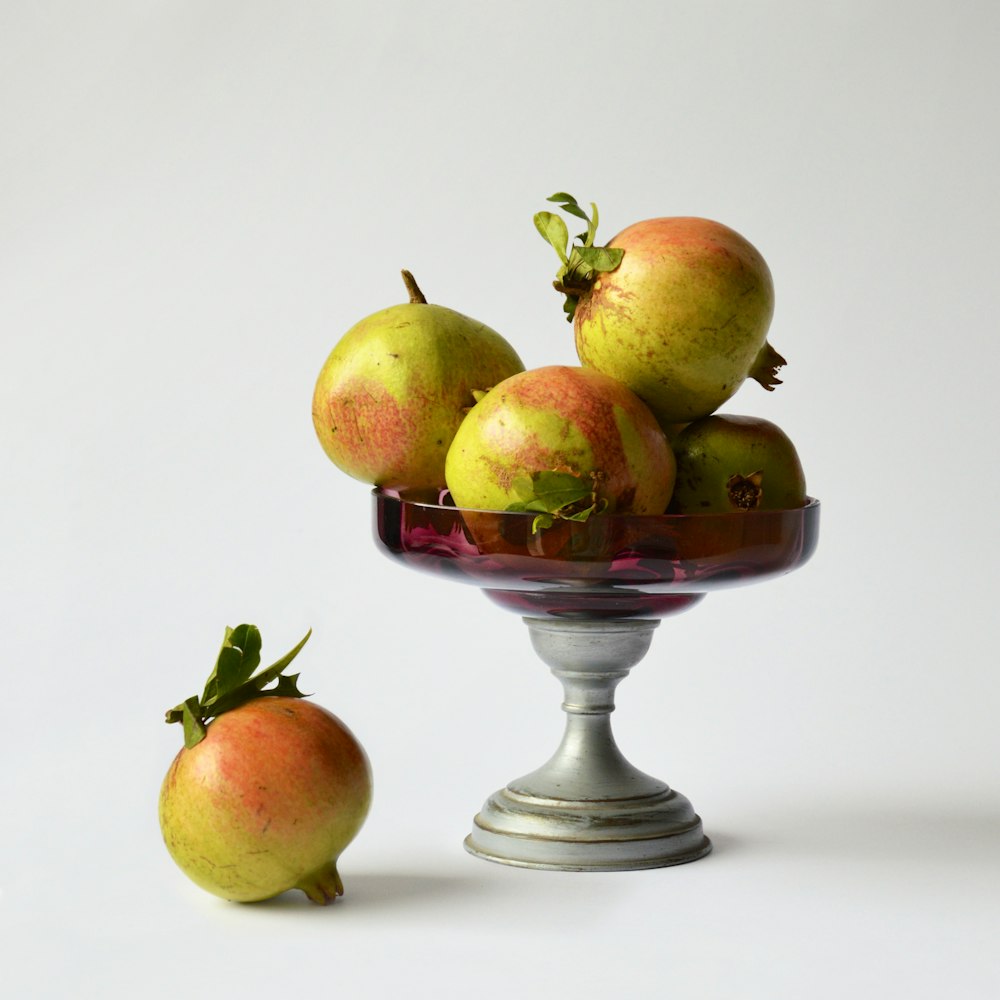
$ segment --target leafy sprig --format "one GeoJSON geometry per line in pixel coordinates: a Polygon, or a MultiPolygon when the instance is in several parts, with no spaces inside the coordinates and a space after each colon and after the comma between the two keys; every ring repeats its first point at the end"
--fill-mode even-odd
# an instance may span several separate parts
{"type": "Polygon", "coordinates": [[[586,231],[575,236],[581,243],[570,246],[568,228],[564,220],[553,212],[544,211],[534,214],[534,226],[543,237],[555,250],[562,264],[552,285],[565,296],[564,308],[569,322],[573,319],[580,295],[588,289],[600,273],[615,271],[624,256],[624,250],[607,246],[594,246],[598,221],[598,210],[595,202],[590,204],[591,212],[589,216],[573,196],[563,192],[557,192],[546,200],[559,204],[562,211],[587,223],[586,231]]]}
{"type": "Polygon", "coordinates": [[[593,514],[603,512],[607,506],[607,501],[596,494],[602,476],[595,472],[584,476],[562,471],[540,471],[513,480],[512,487],[519,499],[507,506],[506,511],[517,512],[532,512],[537,514],[532,523],[532,533],[552,527],[556,519],[584,522],[593,514]]]}
{"type": "Polygon", "coordinates": [[[299,653],[311,635],[311,628],[296,646],[273,664],[254,674],[260,662],[261,634],[255,625],[242,624],[234,628],[226,627],[224,640],[214,668],[205,685],[201,696],[192,696],[166,712],[166,723],[183,723],[185,746],[190,749],[206,736],[206,725],[209,720],[258,698],[270,696],[308,697],[297,688],[298,674],[284,676],[283,671],[299,653]],[[272,682],[277,682],[273,688],[266,687],[272,682]]]}

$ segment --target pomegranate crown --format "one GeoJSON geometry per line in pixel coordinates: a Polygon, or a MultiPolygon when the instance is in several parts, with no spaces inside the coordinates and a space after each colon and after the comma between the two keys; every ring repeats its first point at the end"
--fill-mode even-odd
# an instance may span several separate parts
{"type": "Polygon", "coordinates": [[[311,628],[295,647],[269,667],[254,673],[260,663],[261,635],[256,625],[242,624],[234,628],[226,627],[224,640],[214,668],[207,681],[201,696],[192,696],[166,712],[166,723],[183,723],[185,746],[190,749],[205,737],[208,720],[261,697],[277,696],[307,698],[297,687],[298,674],[283,676],[283,671],[299,653],[311,635],[311,628]],[[275,687],[266,687],[275,680],[275,687]]]}
{"type": "Polygon", "coordinates": [[[559,204],[563,212],[587,222],[587,231],[574,237],[580,243],[570,246],[568,229],[564,220],[554,212],[543,211],[536,213],[533,218],[536,229],[555,250],[562,264],[552,285],[565,296],[564,311],[568,322],[573,320],[579,296],[589,289],[600,273],[614,271],[620,264],[625,252],[621,249],[594,245],[598,220],[598,210],[595,203],[590,203],[591,213],[589,217],[574,196],[558,191],[546,200],[559,204]]]}

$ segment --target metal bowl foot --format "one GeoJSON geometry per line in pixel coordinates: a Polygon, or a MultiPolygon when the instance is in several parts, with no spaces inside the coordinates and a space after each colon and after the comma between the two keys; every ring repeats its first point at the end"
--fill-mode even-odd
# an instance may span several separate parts
{"type": "Polygon", "coordinates": [[[712,845],[703,832],[701,821],[685,797],[669,789],[661,794],[611,802],[568,802],[519,793],[508,787],[491,796],[475,819],[472,832],[465,840],[466,851],[480,858],[517,867],[570,871],[605,871],[646,869],[686,863],[708,855],[712,845]]]}

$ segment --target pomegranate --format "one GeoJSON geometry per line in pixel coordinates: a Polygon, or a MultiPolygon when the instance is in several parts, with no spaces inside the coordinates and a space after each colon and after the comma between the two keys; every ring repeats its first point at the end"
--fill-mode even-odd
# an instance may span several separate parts
{"type": "MultiPolygon", "coordinates": [[[[773,280],[764,258],[743,236],[719,222],[689,217],[648,219],[625,228],[605,247],[593,247],[597,218],[595,207],[583,244],[567,255],[563,233],[552,213],[538,213],[535,223],[563,260],[555,285],[567,298],[567,310],[574,323],[576,350],[582,363],[620,379],[638,394],[664,425],[691,421],[716,411],[750,376],[768,390],[780,383],[775,374],[785,361],[766,340],[774,306],[773,280]]],[[[586,218],[572,197],[562,193],[549,200],[562,201],[564,210],[586,218]]]]}
{"type": "Polygon", "coordinates": [[[367,756],[356,738],[336,716],[303,698],[294,676],[280,675],[308,638],[274,665],[253,675],[259,660],[260,635],[255,626],[245,625],[227,631],[220,657],[201,697],[191,698],[167,713],[167,722],[184,722],[185,744],[169,768],[160,792],[159,819],[165,844],[177,865],[199,886],[226,899],[244,902],[263,900],[294,888],[301,889],[312,902],[326,904],[344,892],[336,862],[363,824],[371,801],[371,774],[367,756]]]}
{"type": "Polygon", "coordinates": [[[318,376],[313,395],[312,416],[317,436],[328,457],[343,471],[357,479],[389,489],[444,487],[444,459],[456,430],[479,394],[525,367],[503,336],[481,323],[444,306],[428,304],[409,272],[403,271],[411,301],[376,312],[353,326],[333,348],[318,376]]]}
{"type": "Polygon", "coordinates": [[[599,372],[582,367],[550,366],[519,373],[499,384],[474,406],[459,428],[446,459],[446,480],[453,499],[459,507],[499,510],[524,510],[581,520],[595,512],[662,514],[670,500],[676,464],[664,434],[646,405],[622,383],[599,372]]]}
{"type": "Polygon", "coordinates": [[[678,434],[673,443],[677,462],[677,477],[670,513],[723,513],[753,510],[778,510],[800,507],[806,503],[806,484],[798,454],[790,438],[775,424],[760,417],[716,414],[691,423],[678,434]]]}

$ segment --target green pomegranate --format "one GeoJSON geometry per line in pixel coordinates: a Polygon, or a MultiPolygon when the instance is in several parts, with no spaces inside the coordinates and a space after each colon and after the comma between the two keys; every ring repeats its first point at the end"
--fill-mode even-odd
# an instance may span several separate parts
{"type": "Polygon", "coordinates": [[[323,449],[336,466],[354,478],[389,489],[410,488],[444,488],[444,460],[457,428],[479,394],[525,367],[503,336],[481,323],[449,308],[427,303],[409,272],[403,272],[411,301],[384,309],[360,321],[341,338],[324,363],[315,386],[312,407],[313,424],[323,449]]]}
{"type": "Polygon", "coordinates": [[[677,464],[677,477],[669,512],[687,514],[799,508],[806,502],[805,478],[795,447],[786,434],[772,422],[755,417],[717,414],[694,421],[679,433],[673,443],[677,464]]]}
{"type": "Polygon", "coordinates": [[[456,434],[446,461],[446,481],[455,503],[461,507],[492,510],[522,510],[580,520],[595,512],[657,514],[664,513],[673,488],[675,463],[665,435],[644,403],[621,382],[589,368],[556,365],[520,372],[496,386],[469,412],[456,434]]]}
{"type": "MultiPolygon", "coordinates": [[[[555,287],[567,295],[567,310],[574,323],[576,348],[581,363],[619,379],[638,394],[664,425],[691,421],[715,412],[750,376],[768,390],[780,383],[775,372],[786,362],[766,341],[774,306],[772,276],[762,255],[742,236],[723,224],[702,218],[672,217],[650,219],[627,227],[605,247],[593,247],[598,215],[594,206],[583,245],[566,254],[565,225],[552,213],[539,213],[534,222],[564,260],[555,287]]],[[[562,201],[564,210],[586,218],[572,197],[561,193],[549,200],[562,201]]]]}
{"type": "Polygon", "coordinates": [[[275,664],[254,674],[259,659],[260,633],[252,624],[228,630],[217,664],[200,697],[191,697],[167,713],[167,722],[183,722],[186,742],[174,760],[161,786],[159,819],[164,841],[175,863],[201,888],[232,901],[249,902],[266,899],[297,887],[315,903],[326,904],[344,892],[337,864],[340,855],[364,822],[371,799],[371,770],[364,749],[337,716],[304,699],[296,684],[297,675],[280,675],[308,638],[275,664]]]}

